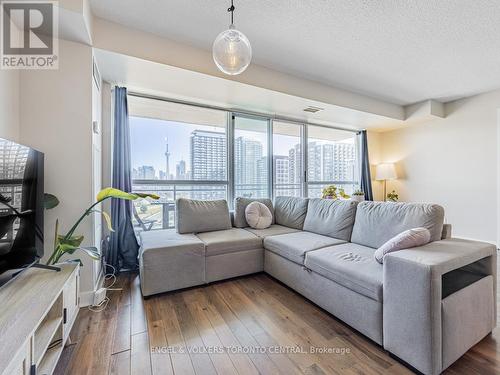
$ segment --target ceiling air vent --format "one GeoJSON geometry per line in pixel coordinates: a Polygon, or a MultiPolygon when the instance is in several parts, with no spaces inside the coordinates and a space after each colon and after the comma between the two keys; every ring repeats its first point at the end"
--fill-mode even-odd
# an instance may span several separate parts
{"type": "Polygon", "coordinates": [[[324,110],[324,108],[317,107],[313,106],[309,106],[306,108],[302,110],[306,112],[314,113],[324,110]]]}

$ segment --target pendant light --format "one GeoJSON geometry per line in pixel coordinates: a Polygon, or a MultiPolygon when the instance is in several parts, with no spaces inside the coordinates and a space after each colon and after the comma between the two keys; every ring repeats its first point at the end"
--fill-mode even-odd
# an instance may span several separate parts
{"type": "Polygon", "coordinates": [[[252,56],[252,51],[250,43],[248,39],[245,35],[235,28],[234,23],[234,12],[235,8],[233,4],[233,0],[231,0],[231,7],[227,9],[231,14],[231,23],[228,29],[220,33],[215,40],[213,44],[213,58],[216,65],[223,73],[230,75],[237,75],[243,72],[250,64],[252,56]]]}

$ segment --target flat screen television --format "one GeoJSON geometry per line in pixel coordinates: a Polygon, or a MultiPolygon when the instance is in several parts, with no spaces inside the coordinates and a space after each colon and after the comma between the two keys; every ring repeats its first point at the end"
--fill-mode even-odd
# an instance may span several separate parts
{"type": "Polygon", "coordinates": [[[44,252],[43,247],[44,189],[44,154],[32,148],[4,139],[0,138],[0,286],[4,285],[22,270],[38,262],[42,257],[44,252]]]}

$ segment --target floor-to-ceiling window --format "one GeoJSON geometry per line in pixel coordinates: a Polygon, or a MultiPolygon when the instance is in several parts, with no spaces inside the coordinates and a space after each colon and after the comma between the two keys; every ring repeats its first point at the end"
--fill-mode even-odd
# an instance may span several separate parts
{"type": "Polygon", "coordinates": [[[134,224],[138,230],[145,230],[174,227],[174,212],[175,200],[180,197],[196,199],[227,199],[228,182],[227,157],[226,112],[161,101],[129,96],[129,103],[133,190],[139,192],[155,192],[162,198],[156,202],[145,199],[134,201],[134,224]]]}
{"type": "Polygon", "coordinates": [[[258,198],[265,198],[270,197],[269,184],[269,145],[268,141],[269,127],[269,120],[265,119],[238,115],[233,115],[234,131],[233,150],[234,180],[234,189],[236,197],[258,198]]]}
{"type": "Polygon", "coordinates": [[[279,120],[264,116],[257,116],[143,97],[129,94],[133,190],[139,192],[155,192],[161,197],[157,202],[144,199],[134,201],[134,224],[137,231],[170,228],[175,225],[175,200],[180,197],[196,199],[227,199],[231,207],[234,197],[260,198],[282,196],[297,196],[320,197],[323,187],[333,184],[344,189],[349,195],[358,185],[359,178],[357,137],[355,132],[291,121],[279,120]]]}
{"type": "Polygon", "coordinates": [[[302,156],[303,152],[302,134],[304,125],[290,122],[277,121],[275,120],[272,125],[273,135],[272,133],[273,145],[273,186],[274,196],[292,196],[299,197],[303,195],[303,189],[304,173],[302,156]]]}
{"type": "Polygon", "coordinates": [[[307,189],[309,197],[321,197],[321,193],[323,188],[329,185],[335,185],[340,188],[343,188],[347,194],[351,194],[356,188],[359,183],[359,172],[357,152],[357,136],[354,132],[336,129],[320,126],[309,125],[307,128],[307,189]]]}

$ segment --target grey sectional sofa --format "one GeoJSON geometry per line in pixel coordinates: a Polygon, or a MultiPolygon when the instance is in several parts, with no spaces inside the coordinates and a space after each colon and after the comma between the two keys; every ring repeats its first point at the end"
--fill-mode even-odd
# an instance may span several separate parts
{"type": "Polygon", "coordinates": [[[496,246],[487,243],[450,238],[450,226],[443,225],[444,211],[439,205],[374,202],[363,202],[277,197],[274,202],[263,200],[274,212],[273,224],[269,228],[260,230],[248,228],[243,212],[251,200],[237,197],[232,222],[226,201],[193,201],[181,199],[177,202],[177,230],[141,232],[140,268],[141,286],[144,296],[202,284],[237,276],[265,271],[348,324],[424,374],[439,374],[496,327],[496,246]],[[375,249],[400,232],[415,227],[427,227],[431,233],[432,242],[424,246],[386,254],[383,265],[375,261],[373,254],[375,249]]]}

